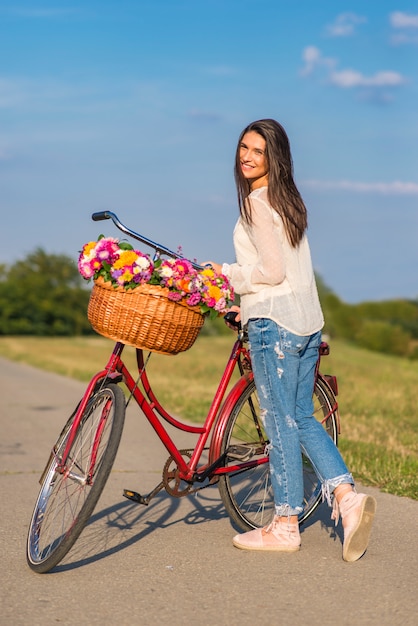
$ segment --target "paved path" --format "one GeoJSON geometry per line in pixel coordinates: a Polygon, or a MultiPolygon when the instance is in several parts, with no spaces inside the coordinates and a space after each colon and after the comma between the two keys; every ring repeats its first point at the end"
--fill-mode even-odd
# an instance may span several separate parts
{"type": "Polygon", "coordinates": [[[333,532],[327,508],[322,505],[312,521],[303,528],[301,552],[291,554],[250,553],[232,548],[231,539],[234,532],[225,514],[216,489],[206,489],[196,496],[176,500],[162,493],[147,507],[130,503],[121,496],[123,488],[149,490],[158,482],[165,457],[150,427],[129,410],[121,447],[111,476],[90,523],[64,562],[49,574],[41,575],[32,572],[25,562],[25,543],[28,524],[38,489],[38,477],[48,455],[49,448],[85,387],[80,383],[0,359],[0,484],[1,506],[0,546],[0,624],[17,626],[54,624],[73,625],[107,624],[156,626],[227,625],[281,624],[338,626],[416,626],[418,610],[417,520],[418,501],[399,498],[367,488],[378,499],[378,514],[368,552],[359,562],[350,565],[341,560],[341,536],[333,532]]]}

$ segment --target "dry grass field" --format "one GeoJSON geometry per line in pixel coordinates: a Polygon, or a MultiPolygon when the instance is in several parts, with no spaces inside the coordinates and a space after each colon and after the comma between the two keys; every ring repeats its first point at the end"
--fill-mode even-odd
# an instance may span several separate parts
{"type": "MultiPolygon", "coordinates": [[[[363,483],[373,485],[393,494],[418,499],[418,362],[359,349],[336,341],[331,343],[331,354],[322,360],[321,371],[337,375],[339,385],[339,401],[342,429],[340,441],[340,448],[354,476],[363,483]]],[[[150,379],[164,405],[175,414],[194,421],[203,421],[230,351],[234,335],[227,336],[200,336],[191,350],[174,357],[152,354],[148,368],[150,379]]],[[[55,372],[87,382],[93,373],[104,366],[112,348],[112,341],[99,337],[52,338],[23,337],[0,337],[0,356],[27,363],[39,368],[55,372]]],[[[133,368],[135,363],[135,350],[126,347],[124,357],[133,368]]]]}

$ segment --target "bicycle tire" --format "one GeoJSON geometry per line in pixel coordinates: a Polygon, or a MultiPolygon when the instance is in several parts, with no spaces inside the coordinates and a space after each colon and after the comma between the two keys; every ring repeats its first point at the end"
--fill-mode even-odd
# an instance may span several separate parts
{"type": "MultiPolygon", "coordinates": [[[[233,473],[225,474],[220,477],[218,485],[222,501],[231,520],[240,530],[245,531],[265,526],[270,523],[274,515],[274,502],[269,469],[269,463],[264,451],[268,442],[259,415],[259,406],[254,381],[250,379],[231,411],[223,434],[220,448],[221,454],[226,453],[225,468],[238,462],[258,458],[267,462],[233,473]]],[[[321,421],[336,445],[338,441],[338,422],[335,409],[336,401],[333,392],[322,379],[318,378],[314,391],[314,415],[321,421]]],[[[302,452],[303,462],[304,496],[304,508],[299,517],[299,524],[303,523],[315,510],[321,501],[321,484],[309,459],[302,452]]]]}
{"type": "Polygon", "coordinates": [[[103,490],[113,465],[119,445],[123,429],[125,414],[125,400],[123,392],[117,385],[111,383],[95,392],[88,402],[81,418],[63,471],[60,455],[64,452],[74,419],[69,420],[60,435],[54,447],[54,452],[44,472],[41,488],[35,505],[28,532],[27,547],[27,561],[31,569],[39,573],[48,572],[60,562],[72,547],[81,533],[93,511],[103,490]],[[94,469],[91,474],[91,464],[94,457],[94,469]]]}

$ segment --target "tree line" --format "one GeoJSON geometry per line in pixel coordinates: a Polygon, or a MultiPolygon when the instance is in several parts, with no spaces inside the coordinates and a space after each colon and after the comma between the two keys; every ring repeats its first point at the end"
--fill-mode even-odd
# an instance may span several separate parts
{"type": "Polygon", "coordinates": [[[85,334],[93,332],[86,316],[89,294],[79,273],[76,263],[66,255],[48,254],[40,247],[23,259],[10,266],[0,265],[0,335],[68,336],[85,334]]]}
{"type": "MultiPolygon", "coordinates": [[[[94,334],[86,315],[90,292],[90,288],[80,276],[75,261],[66,255],[49,254],[39,247],[23,259],[9,266],[0,264],[0,335],[70,336],[94,334]]],[[[379,302],[366,302],[353,305],[345,303],[317,276],[318,290],[326,321],[324,332],[331,338],[340,338],[367,349],[411,358],[418,359],[418,300],[399,299],[379,302]]],[[[229,332],[221,320],[205,323],[202,333],[229,332]]]]}

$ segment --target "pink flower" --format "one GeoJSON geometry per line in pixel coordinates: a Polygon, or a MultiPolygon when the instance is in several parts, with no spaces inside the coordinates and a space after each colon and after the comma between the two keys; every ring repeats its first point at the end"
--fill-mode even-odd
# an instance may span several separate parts
{"type": "Polygon", "coordinates": [[[168,288],[168,298],[175,303],[182,300],[190,306],[200,306],[202,313],[210,312],[212,316],[224,312],[234,297],[234,291],[227,278],[223,275],[216,275],[213,269],[206,268],[198,272],[189,260],[183,258],[158,260],[154,262],[150,256],[135,249],[127,243],[120,245],[118,239],[101,237],[97,242],[90,242],[84,245],[78,260],[78,268],[81,275],[88,280],[92,278],[96,280],[100,277],[116,286],[122,286],[126,289],[131,289],[143,283],[158,285],[168,288]]]}
{"type": "Polygon", "coordinates": [[[103,238],[98,241],[95,251],[97,256],[100,261],[106,261],[112,264],[116,257],[119,250],[119,247],[117,239],[111,238],[103,238]]]}
{"type": "Polygon", "coordinates": [[[173,292],[169,292],[167,296],[169,300],[177,302],[181,300],[183,296],[182,295],[180,292],[172,291],[173,292]]]}
{"type": "Polygon", "coordinates": [[[187,298],[187,302],[189,306],[195,306],[200,303],[201,299],[201,296],[199,292],[192,292],[187,298]]]}

